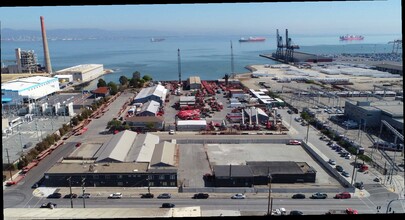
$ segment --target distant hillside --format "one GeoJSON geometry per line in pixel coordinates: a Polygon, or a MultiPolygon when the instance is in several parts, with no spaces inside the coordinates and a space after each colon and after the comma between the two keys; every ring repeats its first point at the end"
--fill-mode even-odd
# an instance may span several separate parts
{"type": "MultiPolygon", "coordinates": [[[[174,34],[160,31],[148,30],[134,30],[116,31],[112,31],[100,29],[91,29],[87,28],[85,29],[53,29],[47,30],[47,38],[54,38],[58,39],[67,38],[79,38],[84,39],[93,38],[98,39],[117,38],[138,37],[161,36],[165,36],[174,34]]],[[[42,36],[40,30],[35,31],[33,30],[20,30],[5,28],[1,30],[1,39],[27,39],[40,40],[42,36]]]]}

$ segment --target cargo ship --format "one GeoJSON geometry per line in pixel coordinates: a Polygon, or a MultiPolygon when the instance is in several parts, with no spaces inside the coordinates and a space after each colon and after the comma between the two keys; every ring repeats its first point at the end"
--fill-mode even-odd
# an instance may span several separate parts
{"type": "Polygon", "coordinates": [[[363,40],[364,38],[363,36],[359,35],[346,35],[344,36],[340,36],[340,40],[363,40]]]}
{"type": "Polygon", "coordinates": [[[255,37],[243,38],[243,37],[239,39],[239,42],[261,42],[266,40],[265,38],[261,37],[255,37]]]}
{"type": "Polygon", "coordinates": [[[163,38],[151,38],[150,41],[153,42],[160,42],[166,40],[163,38]]]}

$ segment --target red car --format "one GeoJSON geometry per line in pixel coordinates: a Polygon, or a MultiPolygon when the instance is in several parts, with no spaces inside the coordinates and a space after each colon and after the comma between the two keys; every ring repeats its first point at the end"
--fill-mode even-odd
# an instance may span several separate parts
{"type": "Polygon", "coordinates": [[[79,141],[76,145],[76,147],[80,147],[82,143],[80,142],[79,141]]]}
{"type": "Polygon", "coordinates": [[[288,143],[288,145],[301,145],[301,141],[295,140],[290,140],[288,143]]]}
{"type": "Polygon", "coordinates": [[[336,194],[334,198],[337,199],[349,199],[351,198],[351,194],[348,192],[344,192],[336,194]]]}

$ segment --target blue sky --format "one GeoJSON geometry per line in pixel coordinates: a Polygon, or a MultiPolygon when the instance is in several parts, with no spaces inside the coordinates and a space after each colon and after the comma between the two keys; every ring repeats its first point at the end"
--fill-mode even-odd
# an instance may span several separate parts
{"type": "Polygon", "coordinates": [[[47,30],[51,29],[72,28],[96,28],[108,30],[153,30],[168,31],[180,34],[213,34],[217,33],[226,34],[273,34],[276,28],[282,30],[288,28],[293,34],[314,35],[369,34],[402,34],[401,0],[387,0],[385,1],[351,1],[309,2],[228,3],[192,4],[150,5],[76,6],[22,7],[0,7],[0,14],[1,28],[39,30],[40,26],[39,17],[44,16],[47,30]]]}

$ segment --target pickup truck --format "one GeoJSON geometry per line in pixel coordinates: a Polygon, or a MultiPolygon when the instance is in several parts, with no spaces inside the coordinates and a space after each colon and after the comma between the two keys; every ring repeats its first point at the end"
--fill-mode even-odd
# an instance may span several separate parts
{"type": "Polygon", "coordinates": [[[196,199],[207,199],[209,196],[209,194],[205,193],[196,193],[198,194],[193,194],[195,195],[191,198],[196,199]]]}

